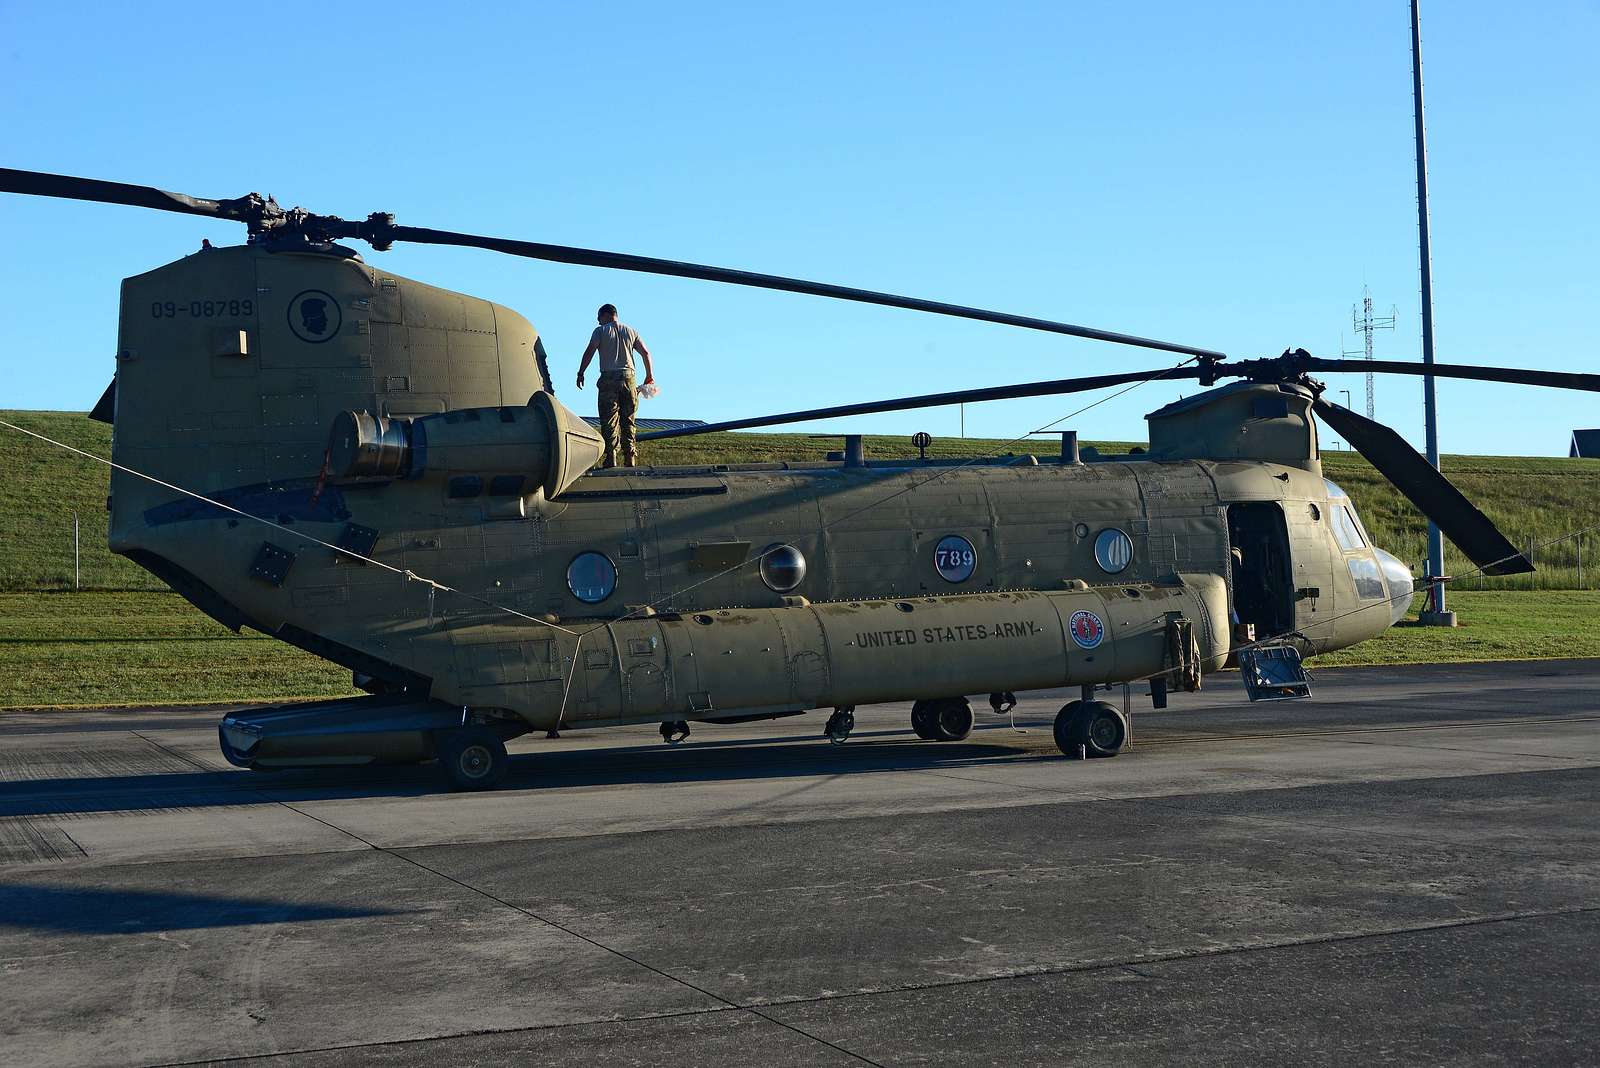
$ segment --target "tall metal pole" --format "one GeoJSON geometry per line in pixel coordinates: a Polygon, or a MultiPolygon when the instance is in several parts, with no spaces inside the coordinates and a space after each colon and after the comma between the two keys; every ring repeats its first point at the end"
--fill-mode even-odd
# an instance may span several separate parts
{"type": "MultiPolygon", "coordinates": [[[[1427,175],[1427,163],[1424,120],[1419,0],[1410,1],[1413,80],[1421,291],[1422,355],[1424,364],[1431,366],[1435,361],[1427,175]]],[[[1428,528],[1428,574],[1433,578],[1432,589],[1433,611],[1439,615],[1435,622],[1448,623],[1450,618],[1445,614],[1445,593],[1443,581],[1443,544],[1440,529],[1430,520],[1428,528]]],[[[1426,459],[1437,469],[1439,465],[1434,377],[1429,373],[1423,377],[1426,459]]]]}

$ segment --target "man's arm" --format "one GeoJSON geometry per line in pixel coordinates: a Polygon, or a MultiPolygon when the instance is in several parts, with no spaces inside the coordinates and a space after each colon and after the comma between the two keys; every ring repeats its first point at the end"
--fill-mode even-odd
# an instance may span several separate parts
{"type": "Polygon", "coordinates": [[[646,377],[643,384],[650,384],[654,382],[653,367],[649,351],[640,337],[639,339],[636,334],[633,348],[643,359],[646,371],[646,377]]]}
{"type": "Polygon", "coordinates": [[[579,389],[584,388],[584,382],[585,372],[591,360],[598,348],[598,342],[591,336],[591,340],[583,353],[577,375],[576,384],[579,389]]]}

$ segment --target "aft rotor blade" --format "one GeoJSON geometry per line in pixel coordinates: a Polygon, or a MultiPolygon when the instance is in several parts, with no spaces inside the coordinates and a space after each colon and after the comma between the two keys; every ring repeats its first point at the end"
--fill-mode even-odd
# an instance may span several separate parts
{"type": "Polygon", "coordinates": [[[1328,359],[1312,357],[1299,363],[1308,371],[1364,373],[1368,371],[1445,378],[1543,386],[1593,392],[1600,392],[1600,375],[1595,374],[1456,364],[1435,364],[1431,366],[1416,362],[1328,359]]]}
{"type": "Polygon", "coordinates": [[[1387,479],[1487,575],[1505,575],[1532,572],[1535,566],[1446,478],[1392,429],[1346,408],[1319,399],[1313,403],[1316,414],[1373,465],[1387,479]]]}
{"type": "Polygon", "coordinates": [[[6,192],[141,207],[180,213],[231,219],[240,218],[225,202],[188,196],[151,187],[31,171],[0,168],[0,192],[6,192]]]}
{"type": "Polygon", "coordinates": [[[556,262],[688,278],[805,294],[956,317],[1188,355],[1222,358],[1222,354],[1211,350],[1078,325],[898,295],[760,273],[629,254],[405,226],[386,227],[384,237],[394,240],[482,248],[518,256],[556,262]]]}
{"type": "Polygon", "coordinates": [[[1202,373],[1198,367],[1183,367],[1151,370],[937,393],[844,405],[655,431],[638,435],[638,440],[661,439],[808,421],[821,419],[1006,399],[1067,394],[1150,380],[1197,378],[1202,373]]]}
{"type": "Polygon", "coordinates": [[[286,214],[269,199],[252,194],[232,201],[209,200],[142,186],[22,170],[0,169],[0,191],[134,206],[243,221],[255,232],[295,227],[319,240],[363,239],[382,251],[394,241],[481,248],[526,258],[702,280],[825,297],[969,319],[1192,356],[1223,358],[1222,352],[1091,327],[813,281],[637,255],[415,227],[394,225],[392,217],[378,212],[361,222],[300,212],[286,214]]]}

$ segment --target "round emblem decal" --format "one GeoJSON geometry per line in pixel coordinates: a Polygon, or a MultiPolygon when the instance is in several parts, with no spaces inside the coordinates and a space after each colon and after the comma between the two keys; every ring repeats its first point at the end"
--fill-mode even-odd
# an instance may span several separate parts
{"type": "Polygon", "coordinates": [[[342,322],[342,313],[338,300],[324,291],[312,289],[301,292],[289,302],[287,314],[288,324],[293,333],[302,340],[313,344],[326,342],[337,336],[342,322]]]}
{"type": "Polygon", "coordinates": [[[1119,573],[1129,567],[1133,557],[1133,545],[1128,535],[1118,528],[1106,528],[1095,538],[1094,551],[1095,560],[1103,571],[1113,574],[1119,573]]]}
{"type": "Polygon", "coordinates": [[[952,534],[942,537],[935,547],[934,562],[936,571],[945,581],[955,584],[962,583],[971,577],[975,569],[976,553],[971,543],[964,537],[952,534]]]}
{"type": "Polygon", "coordinates": [[[1073,612],[1069,620],[1069,629],[1074,642],[1081,648],[1088,650],[1096,648],[1102,642],[1104,635],[1104,626],[1100,618],[1093,611],[1081,610],[1073,612]]]}

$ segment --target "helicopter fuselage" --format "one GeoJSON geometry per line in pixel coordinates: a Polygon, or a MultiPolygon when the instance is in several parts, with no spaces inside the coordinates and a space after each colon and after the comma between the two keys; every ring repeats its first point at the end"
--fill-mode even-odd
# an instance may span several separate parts
{"type": "Polygon", "coordinates": [[[1152,416],[1151,453],[1082,464],[1024,456],[945,465],[908,460],[592,471],[584,427],[544,394],[534,420],[536,331],[511,310],[378,272],[351,255],[270,252],[251,247],[208,250],[125,282],[116,394],[115,459],[207,500],[123,472],[113,477],[111,547],[138,560],[225,624],[254,627],[344,664],[382,686],[426,694],[451,706],[494,709],[532,727],[782,714],[807,708],[1150,678],[1171,673],[1185,656],[1214,671],[1242,639],[1286,636],[1310,654],[1364,641],[1392,624],[1400,565],[1371,546],[1344,497],[1322,479],[1306,398],[1291,389],[1245,384],[1214,390],[1152,416]],[[342,479],[328,468],[330,428],[347,412],[382,416],[396,426],[433,426],[429,477],[416,456],[380,475],[342,479]],[[1193,653],[1173,650],[1173,620],[1192,626],[1193,653]],[[506,438],[474,448],[471,422],[506,438]]]}

